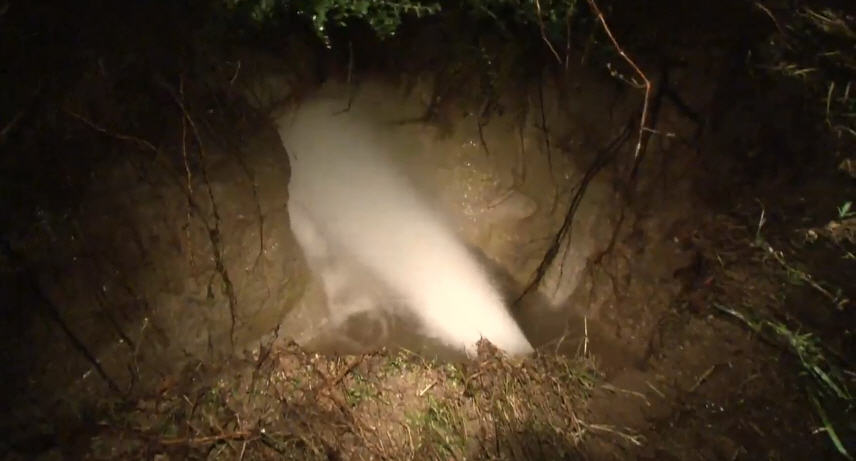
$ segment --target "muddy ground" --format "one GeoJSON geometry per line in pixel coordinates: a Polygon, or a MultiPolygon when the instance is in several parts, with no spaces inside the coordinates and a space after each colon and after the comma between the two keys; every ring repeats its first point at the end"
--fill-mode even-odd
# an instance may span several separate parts
{"type": "Polygon", "coordinates": [[[634,157],[642,94],[620,78],[630,71],[607,43],[573,50],[574,63],[556,66],[548,50],[480,36],[475,47],[454,45],[461,28],[437,23],[411,25],[391,44],[363,37],[328,51],[303,30],[219,48],[204,40],[211,31],[186,11],[141,8],[133,14],[152,20],[150,26],[106,13],[14,5],[0,16],[25,38],[4,49],[17,73],[3,77],[15,91],[3,108],[4,214],[2,218],[3,385],[0,451],[6,459],[499,459],[677,460],[832,459],[839,455],[823,418],[834,421],[841,447],[856,452],[851,398],[812,404],[811,353],[791,336],[752,327],[757,316],[821,339],[823,355],[845,372],[835,382],[853,389],[854,222],[835,209],[856,196],[853,176],[845,166],[853,144],[827,137],[819,110],[796,82],[762,75],[746,56],[762,55],[778,27],[763,10],[732,1],[721,8],[662,3],[640,11],[616,7],[609,17],[653,83],[652,128],[643,157],[634,157]],[[269,116],[318,88],[322,80],[355,89],[356,106],[376,88],[395,88],[402,136],[420,147],[404,163],[455,219],[460,234],[490,268],[538,355],[521,361],[502,358],[484,344],[477,361],[435,360],[438,351],[419,342],[401,319],[374,319],[342,331],[323,331],[325,303],[290,233],[286,209],[289,166],[269,116]],[[558,255],[533,290],[526,289],[555,241],[558,255]],[[340,355],[342,339],[354,339],[367,354],[340,355]],[[479,53],[506,57],[491,75],[479,53]],[[378,320],[399,329],[390,336],[375,333],[378,320]],[[44,46],[51,34],[62,46],[44,46]],[[510,196],[514,205],[496,210],[510,196]]]}

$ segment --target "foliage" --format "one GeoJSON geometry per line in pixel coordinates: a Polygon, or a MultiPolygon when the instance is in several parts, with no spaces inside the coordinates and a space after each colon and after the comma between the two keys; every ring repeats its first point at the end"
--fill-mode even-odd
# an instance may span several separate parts
{"type": "MultiPolygon", "coordinates": [[[[767,341],[784,349],[797,358],[803,379],[803,386],[812,405],[822,424],[823,428],[836,450],[846,459],[854,459],[839,435],[841,428],[851,434],[856,427],[849,423],[856,408],[856,399],[853,388],[853,381],[848,378],[854,376],[849,363],[833,352],[816,333],[802,331],[801,326],[794,327],[785,322],[763,315],[758,312],[744,311],[719,303],[713,303],[717,309],[737,319],[767,341]]],[[[851,301],[842,294],[842,289],[833,287],[818,280],[808,272],[800,269],[787,260],[783,251],[775,249],[765,237],[762,231],[766,223],[766,213],[762,206],[752,246],[761,250],[778,263],[789,282],[793,284],[806,284],[830,300],[837,310],[843,310],[851,301]]],[[[843,219],[849,213],[850,201],[838,207],[839,218],[843,219]]]]}
{"type": "Polygon", "coordinates": [[[818,337],[809,332],[801,333],[778,321],[765,318],[758,318],[748,313],[721,304],[715,303],[717,309],[738,319],[755,332],[772,343],[780,346],[795,356],[798,360],[805,380],[804,385],[809,399],[821,420],[824,430],[839,453],[847,459],[853,458],[841,440],[836,423],[829,417],[829,410],[834,410],[838,414],[844,413],[845,417],[839,417],[839,425],[841,419],[847,420],[852,413],[856,402],[847,381],[844,377],[847,372],[826,355],[824,346],[818,337]]]}
{"type": "Polygon", "coordinates": [[[293,12],[309,20],[318,36],[329,46],[327,31],[330,26],[344,26],[351,20],[363,21],[381,38],[393,37],[406,16],[423,17],[438,14],[442,9],[449,11],[460,10],[476,19],[486,19],[508,35],[517,27],[539,28],[549,40],[562,40],[571,29],[571,21],[576,12],[578,0],[490,0],[486,1],[472,0],[453,4],[424,0],[222,0],[230,9],[242,11],[255,23],[261,25],[269,23],[281,12],[293,12]]]}
{"type": "MultiPolygon", "coordinates": [[[[761,67],[774,74],[798,81],[831,135],[829,139],[838,145],[839,154],[851,158],[856,140],[856,22],[856,16],[841,9],[827,6],[805,6],[774,9],[771,2],[760,2],[755,5],[769,17],[776,31],[762,50],[761,67]]],[[[740,319],[754,330],[787,348],[797,357],[806,378],[806,391],[824,430],[839,453],[847,459],[853,459],[853,455],[839,435],[842,429],[852,434],[856,427],[852,423],[852,415],[856,407],[853,391],[844,376],[853,376],[852,370],[843,369],[827,356],[822,340],[816,335],[790,328],[781,322],[765,319],[755,320],[733,309],[719,306],[720,309],[740,319]]],[[[807,284],[831,300],[838,310],[843,310],[848,301],[841,294],[842,290],[825,287],[806,271],[798,269],[785,261],[783,253],[772,248],[760,234],[764,221],[763,212],[756,237],[756,245],[774,258],[785,270],[788,277],[807,284]]],[[[839,222],[832,221],[825,230],[831,232],[854,215],[851,201],[844,201],[836,210],[835,217],[839,222]]],[[[843,260],[852,257],[852,253],[839,246],[844,251],[843,260]]]]}
{"type": "Polygon", "coordinates": [[[486,17],[491,19],[500,27],[506,30],[517,25],[540,28],[550,40],[559,40],[566,37],[571,27],[571,21],[575,18],[579,0],[492,0],[488,1],[468,0],[467,5],[476,17],[486,17]]]}
{"type": "Polygon", "coordinates": [[[856,216],[856,211],[851,211],[852,203],[851,201],[847,201],[837,208],[838,214],[838,219],[846,219],[851,217],[856,216]]]}
{"type": "Polygon", "coordinates": [[[835,135],[849,137],[856,141],[856,90],[853,86],[856,75],[856,17],[843,11],[830,8],[816,9],[805,7],[787,11],[783,14],[763,7],[777,28],[777,33],[768,50],[771,61],[763,65],[776,73],[801,80],[806,86],[807,93],[817,101],[825,114],[825,122],[835,135]]]}
{"type": "Polygon", "coordinates": [[[263,24],[269,21],[280,11],[292,11],[310,20],[316,32],[322,40],[329,45],[329,38],[326,31],[330,23],[343,27],[349,20],[358,20],[366,22],[379,37],[384,38],[394,35],[406,15],[412,15],[419,17],[434,14],[440,11],[440,5],[435,2],[425,2],[418,0],[299,0],[294,2],[287,0],[224,0],[229,7],[240,8],[249,13],[251,19],[256,23],[263,24]]]}

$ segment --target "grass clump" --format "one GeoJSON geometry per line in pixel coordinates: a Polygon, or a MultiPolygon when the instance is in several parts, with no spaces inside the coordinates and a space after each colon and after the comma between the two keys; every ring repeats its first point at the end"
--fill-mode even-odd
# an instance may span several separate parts
{"type": "MultiPolygon", "coordinates": [[[[820,430],[826,433],[838,453],[849,460],[853,458],[852,450],[842,440],[842,432],[849,434],[856,433],[856,426],[852,424],[856,401],[854,397],[854,371],[850,369],[847,360],[826,344],[822,336],[798,325],[792,317],[778,315],[774,312],[767,312],[762,309],[739,309],[722,302],[713,302],[714,307],[721,312],[735,318],[766,341],[786,351],[796,358],[802,386],[821,424],[820,430]]],[[[763,208],[754,230],[754,237],[748,246],[762,251],[762,259],[775,261],[773,276],[784,280],[791,286],[806,286],[824,299],[832,310],[842,312],[853,304],[841,288],[830,285],[812,274],[810,269],[801,267],[782,251],[773,246],[763,232],[767,219],[763,208]]],[[[783,302],[785,294],[779,293],[782,299],[778,302],[783,302]]]]}
{"type": "Polygon", "coordinates": [[[113,402],[107,405],[93,436],[81,444],[88,459],[150,459],[165,456],[177,459],[201,457],[207,459],[366,459],[560,459],[576,452],[590,426],[580,420],[588,395],[598,379],[590,360],[543,353],[522,361],[505,358],[485,342],[477,361],[465,363],[441,363],[407,352],[382,352],[362,357],[324,357],[307,353],[294,344],[276,344],[258,360],[235,361],[216,371],[193,367],[161,393],[129,402],[113,402]]]}
{"type": "Polygon", "coordinates": [[[759,2],[755,5],[772,20],[778,32],[763,52],[767,56],[761,59],[762,67],[776,74],[799,80],[804,84],[807,96],[815,101],[815,107],[823,111],[823,121],[837,138],[846,137],[856,142],[856,89],[854,85],[856,74],[856,17],[839,8],[804,6],[775,10],[759,2]]]}
{"type": "Polygon", "coordinates": [[[417,452],[422,449],[424,454],[433,454],[443,458],[461,459],[466,457],[466,429],[462,416],[462,409],[454,405],[453,401],[445,400],[438,400],[430,395],[427,400],[427,408],[422,411],[408,417],[408,424],[417,433],[421,435],[421,446],[416,448],[417,452]]]}
{"type": "Polygon", "coordinates": [[[854,372],[843,368],[838,360],[830,357],[820,338],[810,332],[801,333],[782,322],[766,318],[756,318],[746,313],[722,304],[715,304],[716,308],[725,313],[738,319],[752,330],[768,341],[783,348],[795,356],[799,363],[805,391],[823,425],[822,429],[828,436],[837,451],[848,459],[852,459],[852,455],[842,442],[838,429],[854,431],[852,420],[856,402],[851,389],[851,384],[845,376],[854,372]]]}

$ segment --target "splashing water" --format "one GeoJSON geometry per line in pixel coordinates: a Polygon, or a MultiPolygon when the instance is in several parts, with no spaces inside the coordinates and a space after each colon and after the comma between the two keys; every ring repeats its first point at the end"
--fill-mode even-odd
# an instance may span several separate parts
{"type": "Polygon", "coordinates": [[[472,357],[476,352],[476,344],[483,336],[506,353],[514,355],[531,353],[532,347],[507,310],[502,299],[483,269],[437,213],[418,194],[415,187],[388,161],[395,148],[376,135],[384,126],[372,122],[372,116],[354,110],[343,112],[344,102],[333,98],[318,97],[305,102],[289,114],[278,119],[278,131],[292,163],[288,207],[292,230],[313,272],[320,278],[335,323],[353,314],[380,308],[383,298],[392,299],[420,322],[423,334],[472,357]]]}

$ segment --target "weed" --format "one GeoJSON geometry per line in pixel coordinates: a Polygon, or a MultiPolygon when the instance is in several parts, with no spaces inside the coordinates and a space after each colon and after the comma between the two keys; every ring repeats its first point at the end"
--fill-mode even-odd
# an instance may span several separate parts
{"type": "Polygon", "coordinates": [[[838,215],[838,219],[843,220],[851,217],[856,216],[856,211],[851,211],[852,201],[848,201],[837,207],[838,215]]]}
{"type": "Polygon", "coordinates": [[[364,401],[378,396],[378,391],[371,382],[358,373],[353,373],[352,378],[353,384],[348,387],[346,391],[346,398],[348,403],[351,407],[355,407],[364,401]]]}
{"type": "Polygon", "coordinates": [[[463,386],[465,382],[465,378],[463,370],[459,367],[452,363],[447,363],[443,368],[444,373],[447,380],[449,382],[454,386],[463,386]]]}
{"type": "Polygon", "coordinates": [[[757,226],[753,246],[762,249],[766,255],[770,256],[784,269],[787,280],[794,285],[799,285],[804,282],[820,293],[831,301],[836,309],[841,310],[851,301],[843,293],[840,287],[829,287],[828,284],[818,281],[808,272],[800,269],[788,262],[783,252],[774,248],[764,237],[762,233],[762,229],[766,222],[765,215],[765,211],[762,206],[761,214],[757,226]]]}
{"type": "Polygon", "coordinates": [[[407,353],[403,351],[398,352],[389,354],[383,366],[383,370],[386,375],[400,375],[408,370],[408,359],[407,353]]]}
{"type": "Polygon", "coordinates": [[[841,442],[835,425],[828,416],[827,408],[834,408],[845,415],[852,413],[854,406],[854,396],[843,376],[848,372],[829,359],[820,340],[810,332],[800,333],[781,322],[763,318],[754,318],[748,314],[718,303],[713,303],[717,309],[737,319],[770,342],[784,348],[798,359],[803,376],[809,378],[804,381],[807,394],[823,424],[823,429],[828,435],[839,453],[849,459],[853,459],[841,442]]]}
{"type": "Polygon", "coordinates": [[[411,426],[417,429],[418,433],[422,434],[423,448],[431,452],[437,451],[445,458],[460,459],[465,457],[464,451],[466,444],[466,440],[462,416],[459,408],[449,401],[440,401],[429,395],[427,408],[422,412],[408,418],[411,426]]]}

